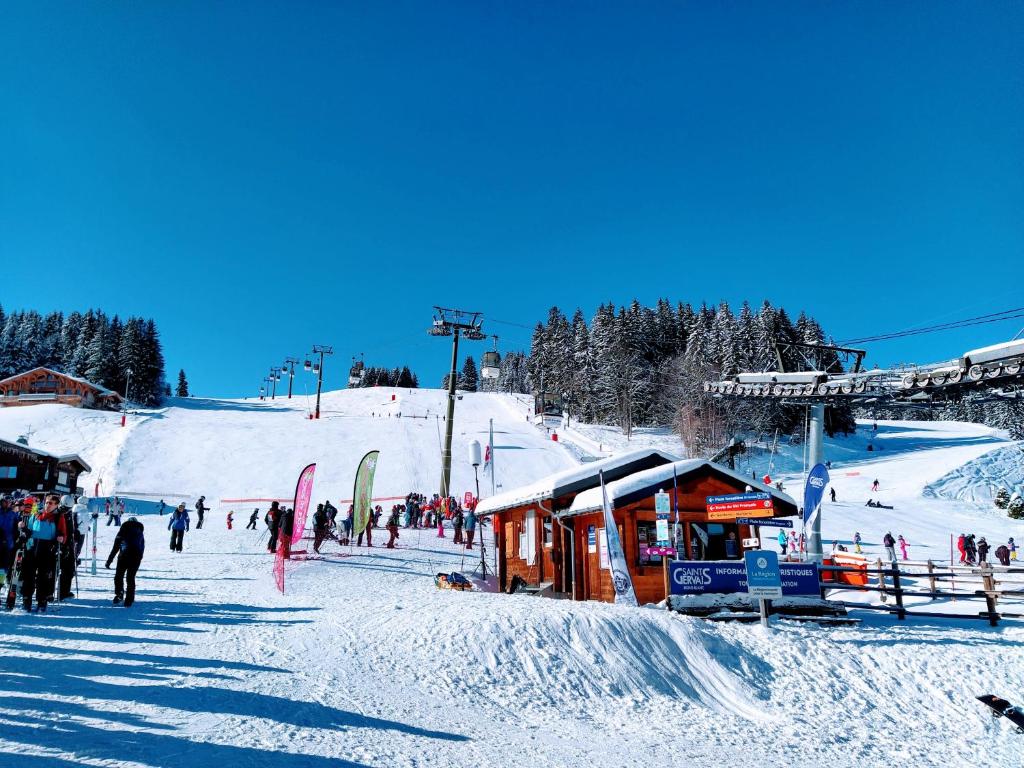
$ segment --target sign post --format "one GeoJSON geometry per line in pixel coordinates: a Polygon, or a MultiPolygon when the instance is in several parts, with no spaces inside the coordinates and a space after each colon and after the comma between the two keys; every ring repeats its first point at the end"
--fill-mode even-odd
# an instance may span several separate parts
{"type": "Polygon", "coordinates": [[[779,567],[777,554],[773,551],[767,550],[755,550],[744,553],[748,594],[752,597],[758,597],[762,625],[768,628],[768,599],[779,598],[783,595],[781,574],[779,567]]]}
{"type": "MultiPolygon", "coordinates": [[[[656,529],[657,546],[668,548],[671,544],[669,529],[670,495],[661,490],[655,495],[656,529]]],[[[664,556],[662,558],[665,593],[667,599],[670,592],[669,577],[668,557],[664,556]]]]}

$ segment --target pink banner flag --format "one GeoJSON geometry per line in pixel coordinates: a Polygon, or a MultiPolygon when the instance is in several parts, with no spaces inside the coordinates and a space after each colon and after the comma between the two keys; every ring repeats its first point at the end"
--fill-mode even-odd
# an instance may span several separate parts
{"type": "Polygon", "coordinates": [[[282,513],[280,524],[279,541],[273,571],[276,585],[279,591],[284,595],[285,560],[290,559],[291,541],[300,540],[303,534],[311,495],[316,464],[309,465],[301,472],[297,483],[292,513],[282,513]]]}

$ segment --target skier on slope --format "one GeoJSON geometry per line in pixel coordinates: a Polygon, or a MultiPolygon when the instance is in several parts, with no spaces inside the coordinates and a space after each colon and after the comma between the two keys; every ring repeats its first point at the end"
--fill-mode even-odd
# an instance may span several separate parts
{"type": "Polygon", "coordinates": [[[830,494],[831,502],[834,503],[836,502],[836,492],[834,487],[830,487],[830,494]]]}
{"type": "Polygon", "coordinates": [[[984,536],[978,540],[977,546],[978,560],[979,563],[987,563],[987,557],[990,547],[984,536]]]}
{"type": "Polygon", "coordinates": [[[395,548],[395,542],[399,537],[399,521],[402,507],[396,505],[393,509],[387,521],[386,527],[390,535],[390,538],[386,546],[388,548],[395,548]]]}
{"type": "Polygon", "coordinates": [[[205,496],[201,495],[195,504],[195,508],[197,513],[197,530],[202,528],[204,516],[204,514],[209,508],[205,506],[205,496]]]}
{"type": "Polygon", "coordinates": [[[172,533],[170,541],[170,547],[171,551],[182,552],[184,534],[189,530],[190,524],[190,519],[185,507],[185,503],[181,502],[172,514],[168,524],[168,528],[172,533]]]}
{"type": "Polygon", "coordinates": [[[227,515],[226,522],[228,530],[232,530],[233,526],[233,510],[230,510],[227,515]]]}
{"type": "Polygon", "coordinates": [[[270,534],[270,538],[268,544],[268,551],[272,553],[276,551],[280,525],[281,512],[278,501],[273,501],[268,511],[265,516],[265,521],[268,527],[270,534]]]}
{"type": "Polygon", "coordinates": [[[909,560],[908,559],[907,551],[908,543],[902,535],[898,535],[897,539],[901,552],[901,557],[903,561],[909,560]]]}
{"type": "Polygon", "coordinates": [[[967,564],[974,565],[977,561],[978,552],[974,534],[968,534],[965,540],[965,547],[967,559],[967,564]]]}
{"type": "Polygon", "coordinates": [[[120,526],[105,564],[105,568],[110,569],[113,559],[117,556],[117,566],[115,572],[115,595],[113,599],[113,605],[123,604],[127,608],[133,605],[135,593],[135,578],[143,557],[145,548],[144,527],[134,515],[120,526]],[[125,590],[125,578],[127,578],[127,590],[125,590]]]}
{"type": "Polygon", "coordinates": [[[328,499],[324,504],[324,509],[327,519],[329,528],[332,530],[336,529],[336,519],[338,512],[337,508],[333,506],[328,499]]]}
{"type": "Polygon", "coordinates": [[[27,611],[32,610],[32,592],[36,592],[37,608],[39,612],[45,612],[48,601],[54,590],[54,572],[59,546],[66,541],[67,533],[63,516],[57,513],[61,498],[55,494],[48,494],[45,499],[43,509],[36,512],[29,520],[25,527],[28,537],[22,566],[23,582],[23,608],[27,611]]]}
{"type": "Polygon", "coordinates": [[[854,541],[855,548],[854,552],[859,554],[862,553],[862,548],[861,546],[862,542],[862,538],[860,532],[855,532],[854,541]]]}
{"type": "Polygon", "coordinates": [[[315,553],[319,554],[321,545],[323,541],[328,535],[328,522],[326,513],[324,508],[324,504],[318,504],[312,519],[314,538],[313,548],[315,553]]]}
{"type": "Polygon", "coordinates": [[[166,508],[166,504],[162,498],[159,503],[158,510],[159,516],[163,515],[166,508]]]}
{"type": "Polygon", "coordinates": [[[247,530],[251,529],[256,531],[259,510],[256,507],[250,517],[249,522],[246,527],[246,531],[247,530]]]}
{"type": "Polygon", "coordinates": [[[292,540],[294,533],[294,509],[290,508],[286,508],[281,514],[280,531],[280,547],[283,551],[283,555],[284,559],[290,559],[290,551],[292,540]]]}
{"type": "Polygon", "coordinates": [[[871,488],[872,492],[877,492],[879,489],[879,479],[874,479],[873,483],[871,488]]]}
{"type": "Polygon", "coordinates": [[[887,532],[883,538],[883,543],[889,562],[896,562],[895,546],[896,542],[891,532],[887,532]]]}
{"type": "Polygon", "coordinates": [[[1017,546],[1015,542],[1013,537],[1009,537],[1007,543],[1010,555],[1010,560],[1017,560],[1017,546]]]}

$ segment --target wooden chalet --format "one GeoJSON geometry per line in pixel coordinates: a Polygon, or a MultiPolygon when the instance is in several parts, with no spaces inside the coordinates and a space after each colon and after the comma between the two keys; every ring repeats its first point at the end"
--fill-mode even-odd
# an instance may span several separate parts
{"type": "Polygon", "coordinates": [[[532,484],[481,500],[477,507],[477,515],[492,517],[497,540],[498,573],[501,589],[505,591],[513,578],[518,576],[533,588],[553,592],[556,596],[572,597],[574,574],[562,557],[562,553],[571,550],[571,527],[557,524],[554,514],[568,508],[579,493],[599,487],[599,472],[603,471],[606,483],[655,467],[672,463],[678,457],[656,450],[637,450],[582,465],[547,476],[532,484]]]}
{"type": "Polygon", "coordinates": [[[644,549],[656,542],[655,496],[660,490],[670,494],[672,526],[678,504],[679,523],[674,536],[684,559],[725,559],[725,540],[734,533],[742,556],[742,540],[754,538],[753,526],[738,525],[734,519],[751,514],[742,512],[709,519],[705,497],[745,492],[748,488],[771,494],[773,517],[798,516],[797,504],[787,495],[774,488],[753,481],[727,467],[704,460],[678,460],[653,450],[645,461],[627,460],[616,469],[615,458],[575,468],[570,483],[560,479],[564,472],[525,488],[480,501],[479,509],[494,513],[498,542],[498,574],[501,588],[505,591],[515,575],[523,579],[529,588],[557,597],[610,601],[614,599],[604,532],[604,519],[598,470],[604,469],[606,489],[639,602],[658,602],[666,597],[662,558],[645,554],[644,549]],[[610,471],[601,465],[612,462],[610,471]],[[673,474],[678,491],[673,492],[673,474]]]}
{"type": "Polygon", "coordinates": [[[78,480],[80,474],[91,471],[91,467],[77,454],[59,455],[30,447],[23,437],[14,442],[0,438],[0,491],[7,492],[18,490],[40,492],[79,493],[78,480]]]}
{"type": "Polygon", "coordinates": [[[123,400],[118,393],[83,379],[45,367],[38,367],[31,370],[0,380],[0,406],[22,406],[56,402],[79,407],[116,410],[123,400]]]}

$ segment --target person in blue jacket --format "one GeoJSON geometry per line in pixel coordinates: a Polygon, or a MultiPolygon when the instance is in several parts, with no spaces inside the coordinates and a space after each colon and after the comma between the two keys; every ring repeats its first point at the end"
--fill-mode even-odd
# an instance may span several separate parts
{"type": "Polygon", "coordinates": [[[464,523],[466,540],[466,549],[472,549],[474,541],[477,522],[477,517],[475,513],[475,503],[468,508],[465,517],[464,523]]]}
{"type": "Polygon", "coordinates": [[[182,552],[183,534],[189,530],[190,519],[186,510],[184,502],[181,502],[172,514],[167,528],[172,532],[170,543],[170,547],[172,551],[182,552]]]}
{"type": "Polygon", "coordinates": [[[115,595],[113,599],[113,605],[123,604],[125,608],[133,606],[135,592],[135,576],[141,564],[145,549],[144,526],[132,515],[119,529],[105,564],[105,568],[109,569],[114,558],[117,557],[117,565],[115,573],[115,595]],[[127,590],[125,590],[125,577],[127,577],[127,590]]]}

